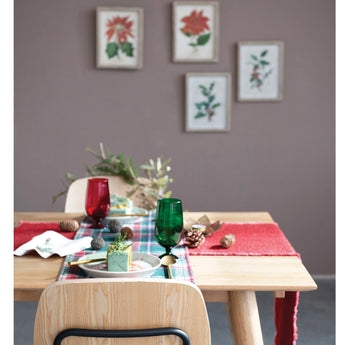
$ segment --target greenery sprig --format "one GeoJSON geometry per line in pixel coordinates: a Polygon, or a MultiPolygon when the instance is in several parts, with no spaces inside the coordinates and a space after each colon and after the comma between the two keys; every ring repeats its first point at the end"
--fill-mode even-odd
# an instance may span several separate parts
{"type": "Polygon", "coordinates": [[[126,240],[126,236],[122,236],[120,233],[119,235],[115,237],[114,241],[110,244],[109,249],[109,253],[111,253],[117,251],[122,251],[126,250],[130,247],[131,247],[133,243],[128,243],[126,240]]]}
{"type": "MultiPolygon", "coordinates": [[[[142,164],[138,169],[131,158],[125,156],[122,152],[115,156],[109,148],[106,152],[104,148],[102,141],[99,146],[99,151],[96,151],[89,147],[86,147],[86,151],[92,154],[99,162],[91,166],[85,165],[86,175],[91,177],[94,176],[122,176],[129,185],[133,186],[128,193],[126,197],[130,197],[136,194],[142,199],[143,207],[149,210],[156,207],[158,199],[171,196],[171,191],[166,191],[168,184],[174,181],[166,174],[172,169],[169,165],[171,160],[170,158],[163,162],[159,156],[156,160],[150,159],[148,163],[142,164]],[[145,177],[140,177],[138,170],[141,169],[145,177]]],[[[80,178],[76,175],[67,172],[65,175],[65,181],[62,182],[64,186],[64,190],[56,194],[52,197],[51,202],[55,203],[58,198],[66,194],[71,183],[80,178]]]]}
{"type": "Polygon", "coordinates": [[[129,192],[127,196],[130,197],[135,194],[142,198],[143,203],[145,208],[149,210],[154,209],[157,205],[158,199],[170,197],[172,192],[166,190],[169,184],[173,182],[173,179],[166,174],[172,169],[169,165],[171,161],[170,158],[162,162],[161,158],[159,156],[155,162],[152,158],[146,163],[140,166],[140,168],[144,173],[146,177],[136,178],[134,181],[134,186],[129,192]]]}

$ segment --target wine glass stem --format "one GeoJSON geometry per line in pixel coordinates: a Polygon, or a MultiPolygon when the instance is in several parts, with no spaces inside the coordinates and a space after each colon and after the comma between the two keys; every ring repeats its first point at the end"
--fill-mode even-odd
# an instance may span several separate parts
{"type": "Polygon", "coordinates": [[[104,225],[102,223],[102,219],[98,218],[100,219],[95,220],[95,223],[94,228],[96,229],[100,229],[104,228],[104,225]]]}
{"type": "Polygon", "coordinates": [[[175,257],[173,258],[178,259],[178,257],[171,252],[172,248],[173,247],[165,247],[166,252],[158,257],[160,258],[160,259],[164,257],[165,256],[169,255],[175,257]]]}

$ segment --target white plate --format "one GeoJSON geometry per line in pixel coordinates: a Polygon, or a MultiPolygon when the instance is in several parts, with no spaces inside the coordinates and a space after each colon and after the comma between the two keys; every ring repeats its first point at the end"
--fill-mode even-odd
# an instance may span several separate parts
{"type": "MultiPolygon", "coordinates": [[[[140,216],[127,216],[123,215],[119,216],[115,214],[111,214],[109,213],[102,223],[107,224],[110,220],[115,219],[119,220],[122,223],[133,223],[137,222],[142,221],[144,217],[140,216]]],[[[146,209],[137,207],[133,207],[131,213],[132,214],[148,214],[148,212],[146,209]]]]}
{"type": "Polygon", "coordinates": [[[107,271],[106,266],[106,252],[101,252],[83,256],[78,260],[85,260],[99,258],[104,258],[105,260],[101,262],[90,263],[86,264],[82,264],[79,266],[85,273],[91,277],[98,278],[129,278],[146,277],[152,275],[157,268],[161,265],[161,260],[157,257],[149,254],[143,253],[139,253],[137,252],[132,254],[132,262],[138,269],[134,271],[124,272],[115,272],[107,271]]]}

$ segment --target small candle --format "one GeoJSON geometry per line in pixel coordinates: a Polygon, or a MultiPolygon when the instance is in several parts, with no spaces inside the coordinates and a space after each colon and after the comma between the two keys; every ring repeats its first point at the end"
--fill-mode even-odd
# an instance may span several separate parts
{"type": "Polygon", "coordinates": [[[206,230],[206,226],[204,225],[199,224],[196,224],[192,225],[192,230],[196,230],[202,232],[204,232],[206,230]]]}

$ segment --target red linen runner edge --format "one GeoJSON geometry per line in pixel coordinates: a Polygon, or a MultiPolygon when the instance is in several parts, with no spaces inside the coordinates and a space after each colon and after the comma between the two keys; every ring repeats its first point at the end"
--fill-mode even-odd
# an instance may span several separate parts
{"type": "MultiPolygon", "coordinates": [[[[32,239],[32,238],[41,234],[49,230],[55,231],[69,239],[74,239],[76,232],[62,232],[59,227],[57,222],[52,223],[34,222],[27,222],[21,221],[18,226],[14,230],[14,239],[13,237],[14,250],[15,250],[32,239]]],[[[34,250],[33,253],[38,254],[34,250]]]]}
{"type": "MultiPolygon", "coordinates": [[[[276,223],[224,223],[222,227],[215,232],[210,236],[205,238],[205,242],[198,248],[189,248],[189,255],[228,255],[251,256],[261,256],[263,255],[272,256],[276,255],[281,256],[300,256],[294,249],[276,223]],[[235,235],[235,243],[232,247],[225,249],[220,246],[220,239],[225,235],[230,233],[235,235]]],[[[275,340],[275,345],[295,345],[297,338],[297,309],[299,298],[299,292],[289,291],[285,291],[285,298],[275,298],[274,308],[276,329],[275,340]]]]}

